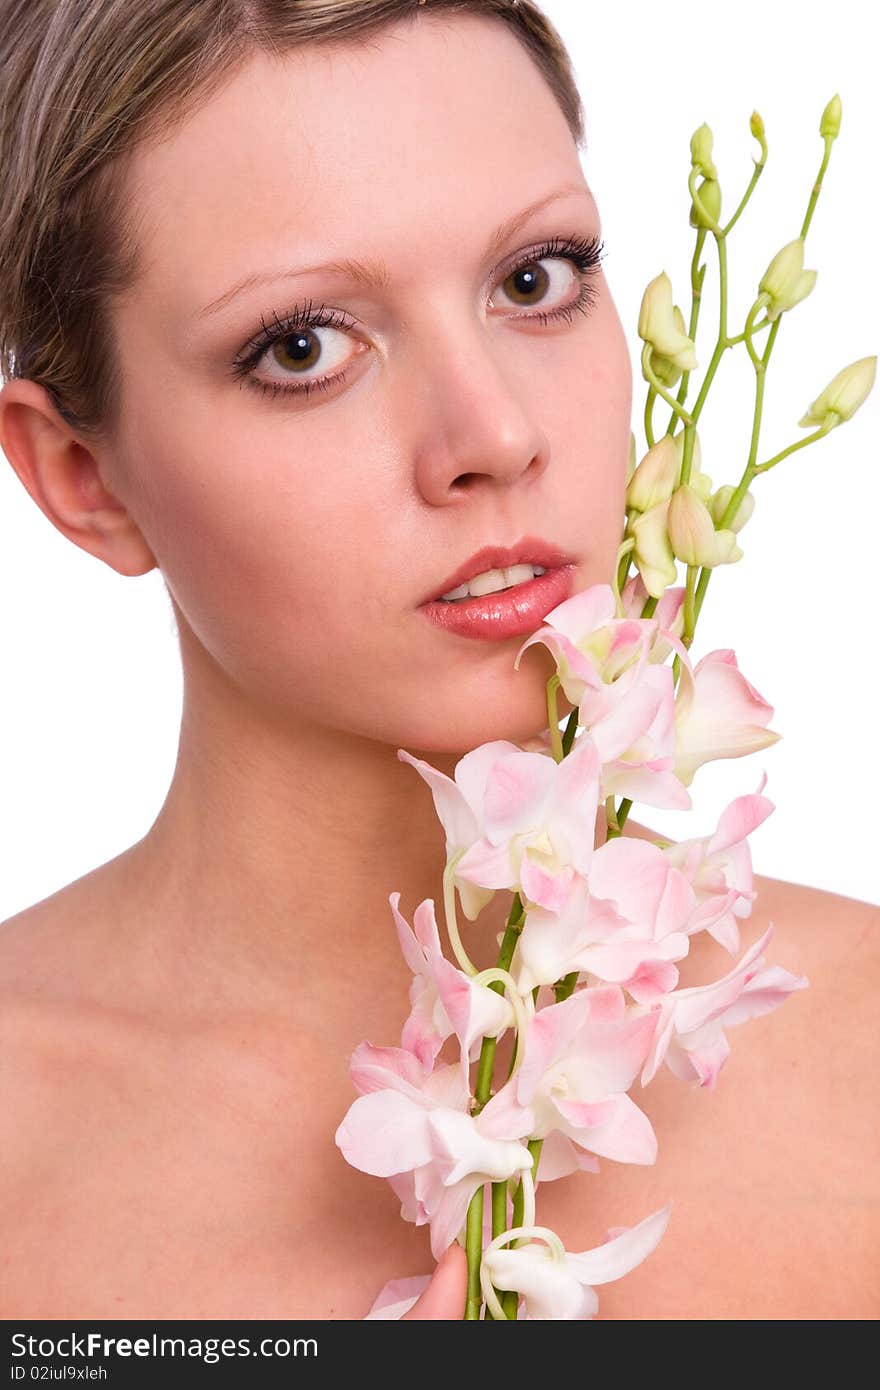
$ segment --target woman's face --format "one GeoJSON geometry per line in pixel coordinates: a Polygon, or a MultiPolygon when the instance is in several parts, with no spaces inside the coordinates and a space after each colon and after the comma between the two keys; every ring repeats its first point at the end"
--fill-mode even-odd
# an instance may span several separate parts
{"type": "Polygon", "coordinates": [[[544,647],[531,648],[516,672],[512,664],[524,637],[474,641],[428,622],[418,605],[479,549],[537,536],[576,559],[574,592],[611,577],[622,526],[632,387],[627,342],[602,273],[583,276],[562,251],[540,255],[544,243],[599,238],[599,215],[561,109],[523,48],[499,23],[474,17],[420,18],[363,43],[253,59],[169,137],[141,147],[130,166],[129,192],[145,256],[144,275],[115,311],[123,384],[122,434],[114,443],[108,480],[140,525],[186,626],[209,656],[208,667],[250,704],[284,723],[306,720],[419,751],[461,752],[495,738],[525,739],[546,726],[545,684],[554,667],[544,647]],[[333,315],[333,325],[285,330],[242,377],[233,373],[263,327],[310,306],[333,315]],[[371,284],[310,266],[355,259],[386,270],[371,284]],[[589,279],[595,303],[584,313],[569,309],[589,279]],[[336,376],[327,389],[284,395],[285,388],[336,376]],[[543,325],[537,315],[568,308],[569,313],[543,325]],[[532,276],[512,273],[531,254],[532,276]],[[499,223],[521,222],[498,242],[499,223]]]}

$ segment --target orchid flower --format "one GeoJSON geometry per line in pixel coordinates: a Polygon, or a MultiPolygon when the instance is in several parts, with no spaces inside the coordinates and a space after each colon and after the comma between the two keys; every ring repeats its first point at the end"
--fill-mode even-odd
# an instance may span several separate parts
{"type": "Polygon", "coordinates": [[[768,779],[764,773],[756,793],[735,798],[721,814],[714,834],[685,840],[669,845],[663,851],[670,863],[678,867],[693,887],[696,903],[694,911],[685,929],[689,934],[704,929],[731,954],[736,954],[741,947],[737,917],[748,917],[757,894],[754,888],[751,855],[747,836],[775,810],[773,802],[761,794],[768,779]]]}
{"type": "Polygon", "coordinates": [[[512,1082],[504,1085],[476,1116],[470,1113],[470,1095],[457,1063],[428,1070],[406,1049],[376,1047],[365,1041],[351,1054],[350,1075],[360,1094],[349,1108],[334,1137],[346,1161],[363,1172],[390,1179],[402,1202],[402,1215],[420,1225],[430,1221],[432,1254],[438,1259],[460,1230],[472,1195],[483,1183],[504,1180],[532,1168],[532,1154],[520,1140],[534,1131],[535,1114],[516,1100],[512,1082]]]}
{"type": "Polygon", "coordinates": [[[479,890],[491,897],[499,887],[520,892],[524,899],[553,909],[565,900],[574,873],[587,873],[592,858],[599,790],[597,749],[587,737],[561,762],[499,739],[464,756],[455,769],[455,781],[401,749],[397,755],[412,764],[433,790],[436,809],[447,830],[447,849],[461,842],[463,827],[469,826],[465,852],[454,867],[465,915],[471,919],[475,903],[482,907],[479,890]]]}
{"type": "Polygon", "coordinates": [[[654,1008],[659,1017],[657,1027],[641,1077],[641,1085],[647,1085],[663,1062],[682,1080],[695,1081],[711,1090],[715,1089],[719,1073],[730,1052],[724,1028],[769,1011],[783,1002],[791,992],[809,986],[807,977],[794,975],[780,967],[762,968],[761,954],[773,934],[772,923],[728,974],[708,985],[676,990],[654,1008]]]}
{"type": "Polygon", "coordinates": [[[773,715],[773,708],[740,672],[735,654],[731,649],[719,649],[706,654],[692,669],[689,663],[682,663],[680,682],[675,701],[675,772],[685,786],[689,786],[698,767],[710,760],[737,757],[771,746],[781,736],[766,727],[773,715]]]}
{"type": "Polygon", "coordinates": [[[403,955],[414,975],[410,991],[411,1012],[404,1025],[401,1037],[402,1047],[413,1053],[424,1066],[431,1067],[445,1039],[456,1032],[462,1046],[462,1063],[467,1081],[467,1064],[473,1043],[478,1045],[483,1036],[495,1037],[514,1023],[513,1009],[505,997],[457,969],[442,953],[433,901],[427,898],[415,909],[413,930],[398,909],[400,893],[394,892],[389,899],[403,955]]]}
{"type": "Polygon", "coordinates": [[[628,1013],[622,991],[613,985],[581,989],[562,1002],[541,1008],[527,1022],[523,1062],[507,1084],[514,1086],[518,1104],[533,1111],[532,1135],[541,1138],[555,1128],[572,1142],[593,1153],[627,1163],[652,1164],[656,1158],[656,1138],[649,1120],[626,1093],[649,1055],[658,1015],[648,1012],[638,1016],[628,1013]]]}
{"type": "Polygon", "coordinates": [[[594,1249],[578,1253],[567,1252],[553,1232],[541,1227],[514,1228],[492,1241],[483,1254],[481,1274],[486,1301],[495,1316],[503,1314],[492,1294],[492,1287],[520,1293],[526,1320],[585,1320],[594,1318],[598,1310],[598,1298],[592,1286],[621,1278],[642,1262],[658,1245],[667,1227],[672,1205],[671,1201],[634,1227],[620,1228],[613,1237],[594,1249]],[[508,1240],[530,1236],[534,1238],[512,1249],[503,1247],[508,1240]]]}
{"type": "Polygon", "coordinates": [[[595,851],[589,880],[577,879],[564,906],[557,915],[535,907],[529,911],[519,940],[517,985],[523,993],[537,985],[552,984],[575,970],[588,972],[601,981],[625,986],[639,1002],[648,1002],[675,987],[679,975],[672,962],[686,955],[690,944],[684,928],[694,912],[696,896],[686,877],[657,846],[643,840],[613,839],[595,851]]]}

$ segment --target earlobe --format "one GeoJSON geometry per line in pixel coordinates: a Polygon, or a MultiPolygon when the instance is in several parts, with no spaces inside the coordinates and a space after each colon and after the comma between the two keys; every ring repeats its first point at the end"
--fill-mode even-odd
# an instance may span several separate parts
{"type": "Polygon", "coordinates": [[[30,380],[11,380],[0,391],[0,447],[32,499],[62,536],[126,576],[140,575],[156,567],[157,562],[138,527],[123,503],[104,484],[95,452],[78,440],[53,406],[44,387],[30,380]]]}

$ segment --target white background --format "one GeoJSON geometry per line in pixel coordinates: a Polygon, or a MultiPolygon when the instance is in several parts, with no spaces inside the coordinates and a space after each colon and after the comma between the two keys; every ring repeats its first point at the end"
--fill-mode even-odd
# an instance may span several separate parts
{"type": "MultiPolygon", "coordinates": [[[[598,199],[606,248],[605,270],[629,336],[636,378],[633,424],[642,453],[642,392],[635,327],[644,284],[665,268],[685,312],[692,244],[687,187],[690,135],[705,120],[712,128],[726,221],[750,176],[756,146],[747,127],[753,107],[765,118],[769,164],[730,241],[730,324],[738,327],[771,255],[798,233],[822,150],[817,124],[827,99],[840,92],[844,119],[807,240],[806,266],[819,269],[818,286],[781,329],[768,372],[761,459],[803,435],[795,422],[839,368],[880,349],[877,166],[878,119],[877,26],[867,3],[776,5],[743,0],[732,10],[700,3],[595,5],[576,0],[544,0],[573,56],[588,117],[584,172],[598,199]]],[[[776,708],[772,725],[784,738],[766,753],[705,766],[693,781],[694,811],[670,814],[636,806],[635,817],[676,839],[709,832],[728,799],[756,789],[763,770],[777,810],[751,838],[756,871],[875,902],[880,900],[878,863],[876,669],[880,394],[879,387],[853,421],[756,480],[757,510],[740,538],[746,558],[712,576],[692,652],[695,660],[716,647],[732,647],[746,676],[776,708]]],[[[66,541],[40,512],[0,453],[0,919],[10,915],[112,857],[144,834],[161,806],[173,770],[182,691],[171,609],[158,572],[126,579],[66,541]]],[[[753,376],[741,347],[727,354],[701,423],[703,467],[715,483],[738,481],[749,441],[753,376]]],[[[715,262],[710,258],[698,356],[705,365],[714,344],[715,262]]]]}

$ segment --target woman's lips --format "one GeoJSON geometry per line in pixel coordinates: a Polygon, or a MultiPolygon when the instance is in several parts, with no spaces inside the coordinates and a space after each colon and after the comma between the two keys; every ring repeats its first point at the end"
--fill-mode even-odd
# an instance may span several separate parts
{"type": "Polygon", "coordinates": [[[576,568],[574,563],[550,569],[531,580],[485,596],[471,597],[458,601],[433,600],[420,605],[420,609],[431,621],[454,635],[492,641],[529,634],[539,628],[547,613],[572,595],[576,568]]]}

